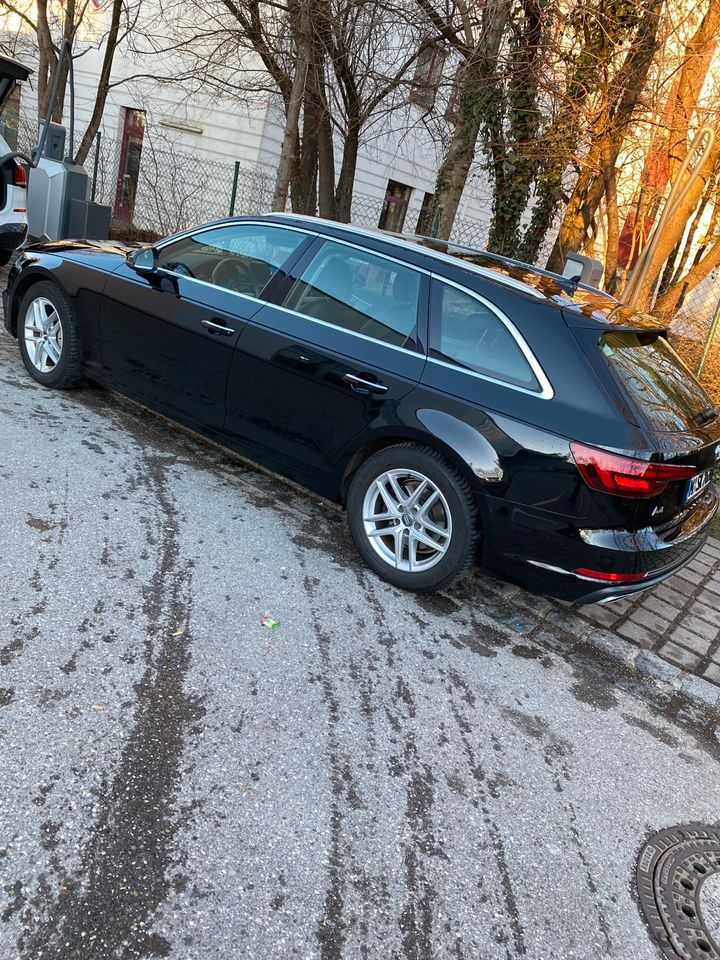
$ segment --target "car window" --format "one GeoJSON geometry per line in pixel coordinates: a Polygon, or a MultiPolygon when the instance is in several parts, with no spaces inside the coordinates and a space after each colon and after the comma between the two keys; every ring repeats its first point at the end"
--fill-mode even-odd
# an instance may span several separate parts
{"type": "Polygon", "coordinates": [[[528,389],[541,390],[537,378],[517,342],[501,319],[478,299],[453,286],[434,280],[433,284],[429,356],[432,358],[528,389]]]}
{"type": "Polygon", "coordinates": [[[291,290],[284,304],[286,308],[396,346],[414,347],[416,333],[420,283],[419,273],[396,262],[350,246],[326,241],[291,290]]]}
{"type": "Polygon", "coordinates": [[[624,392],[642,412],[655,431],[688,431],[713,418],[714,404],[678,355],[663,336],[656,330],[642,331],[614,331],[603,334],[599,343],[601,352],[624,392]]]}
{"type": "Polygon", "coordinates": [[[257,297],[274,274],[308,236],[303,233],[269,225],[239,223],[202,231],[170,243],[159,250],[158,267],[201,280],[241,293],[257,297]]]}

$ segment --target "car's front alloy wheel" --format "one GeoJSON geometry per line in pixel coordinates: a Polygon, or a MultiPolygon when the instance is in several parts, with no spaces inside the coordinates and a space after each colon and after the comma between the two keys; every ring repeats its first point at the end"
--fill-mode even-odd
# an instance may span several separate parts
{"type": "Polygon", "coordinates": [[[26,368],[33,378],[46,386],[64,388],[76,385],[81,378],[81,349],[75,322],[69,303],[59,287],[49,281],[41,281],[28,288],[19,305],[17,334],[21,355],[26,368]]]}
{"type": "Polygon", "coordinates": [[[467,483],[436,451],[412,444],[398,444],[371,455],[361,466],[352,479],[347,502],[349,528],[357,549],[371,568],[391,583],[411,590],[428,591],[447,586],[467,571],[474,559],[478,536],[477,506],[467,483]]]}
{"type": "Polygon", "coordinates": [[[45,297],[37,297],[30,304],[24,316],[23,334],[28,358],[35,368],[42,374],[50,373],[58,364],[61,359],[63,346],[63,334],[61,320],[53,303],[45,297]]]}

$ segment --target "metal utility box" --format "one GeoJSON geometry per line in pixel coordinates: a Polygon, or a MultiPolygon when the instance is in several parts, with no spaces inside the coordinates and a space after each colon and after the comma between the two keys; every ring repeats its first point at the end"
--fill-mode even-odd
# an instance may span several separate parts
{"type": "Polygon", "coordinates": [[[72,238],[78,238],[100,240],[108,240],[112,210],[111,206],[74,198],[70,202],[70,211],[67,228],[67,237],[72,238]]]}
{"type": "MultiPolygon", "coordinates": [[[[48,126],[48,134],[44,146],[42,156],[46,158],[63,162],[65,153],[66,133],[65,127],[52,121],[48,126]]],[[[41,138],[44,123],[40,123],[38,137],[41,138]]]]}
{"type": "Polygon", "coordinates": [[[68,237],[71,204],[73,200],[88,201],[90,191],[90,179],[84,168],[69,161],[62,160],[65,132],[59,124],[53,124],[55,130],[49,133],[42,158],[37,167],[29,171],[28,207],[29,236],[38,239],[63,239],[68,237]],[[61,159],[51,159],[47,152],[49,148],[54,153],[59,149],[61,159]]]}
{"type": "Polygon", "coordinates": [[[603,264],[597,259],[585,256],[575,252],[566,253],[566,260],[562,275],[567,278],[575,280],[591,286],[597,286],[601,280],[603,273],[603,264]]]}

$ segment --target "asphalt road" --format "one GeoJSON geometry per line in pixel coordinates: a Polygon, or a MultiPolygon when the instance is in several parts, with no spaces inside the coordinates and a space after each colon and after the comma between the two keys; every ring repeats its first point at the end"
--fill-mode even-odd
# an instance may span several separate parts
{"type": "Polygon", "coordinates": [[[502,587],[478,576],[461,590],[427,599],[402,593],[375,579],[354,556],[340,511],[238,461],[116,396],[92,387],[69,393],[44,391],[25,376],[13,341],[0,336],[0,960],[168,957],[178,960],[513,958],[658,958],[636,906],[631,880],[637,849],[654,830],[694,820],[719,820],[719,744],[705,716],[580,646],[565,634],[522,637],[522,608],[502,608],[502,587]],[[281,622],[276,630],[259,624],[266,612],[281,622]]]}

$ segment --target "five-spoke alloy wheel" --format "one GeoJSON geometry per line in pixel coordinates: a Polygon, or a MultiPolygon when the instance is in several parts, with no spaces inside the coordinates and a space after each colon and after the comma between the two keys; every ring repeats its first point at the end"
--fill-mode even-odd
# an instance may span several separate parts
{"type": "Polygon", "coordinates": [[[360,467],[352,478],[347,499],[348,523],[355,545],[365,561],[382,577],[395,585],[418,591],[436,590],[448,585],[468,570],[475,556],[478,534],[477,506],[467,481],[434,450],[408,443],[391,446],[372,454],[360,467]]]}

